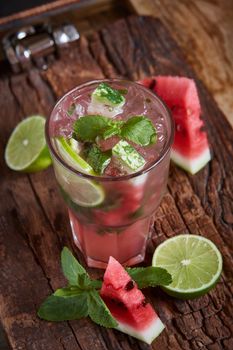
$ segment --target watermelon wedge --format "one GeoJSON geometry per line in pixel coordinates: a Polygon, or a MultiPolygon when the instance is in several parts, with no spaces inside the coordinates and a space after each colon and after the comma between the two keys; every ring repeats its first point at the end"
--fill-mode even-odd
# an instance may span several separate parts
{"type": "Polygon", "coordinates": [[[117,329],[123,332],[141,340],[149,344],[161,333],[164,328],[164,326],[152,307],[145,299],[144,295],[138,288],[136,284],[119,262],[112,257],[110,257],[104,276],[103,282],[100,294],[108,307],[112,315],[116,320],[118,324],[117,329]]]}
{"type": "Polygon", "coordinates": [[[206,132],[203,130],[204,124],[200,117],[201,113],[201,108],[196,86],[194,80],[185,77],[163,76],[157,76],[155,77],[147,78],[139,82],[156,93],[167,105],[170,109],[174,119],[176,127],[174,143],[172,148],[171,157],[174,162],[178,165],[192,174],[195,174],[209,162],[211,158],[206,132]]]}

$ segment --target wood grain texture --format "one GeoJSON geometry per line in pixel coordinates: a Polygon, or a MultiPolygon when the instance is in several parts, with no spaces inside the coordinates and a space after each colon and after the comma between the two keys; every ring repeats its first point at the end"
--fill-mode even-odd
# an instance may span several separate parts
{"type": "Polygon", "coordinates": [[[161,19],[184,52],[188,61],[192,66],[197,74],[204,82],[212,94],[233,127],[233,46],[232,42],[233,24],[233,2],[230,0],[167,0],[127,0],[135,12],[142,15],[152,15],[161,19]]]}
{"type": "MultiPolygon", "coordinates": [[[[0,204],[0,267],[0,318],[8,336],[11,347],[15,350],[72,350],[76,349],[87,350],[148,350],[150,347],[119,332],[98,327],[88,319],[59,323],[49,323],[39,320],[36,315],[36,311],[44,298],[56,288],[63,286],[65,282],[59,266],[59,255],[64,244],[72,249],[83,265],[83,258],[73,244],[69,224],[64,205],[58,193],[52,168],[40,173],[29,175],[14,173],[7,168],[3,159],[3,150],[12,129],[22,117],[35,113],[43,113],[48,116],[56,98],[76,85],[88,79],[119,76],[137,80],[149,74],[183,74],[194,78],[198,86],[213,159],[201,172],[192,177],[173,165],[171,167],[167,193],[155,215],[153,237],[148,248],[146,263],[150,263],[153,250],[156,245],[168,237],[181,233],[194,233],[203,235],[213,240],[222,252],[224,260],[224,270],[220,281],[216,288],[205,296],[193,301],[179,301],[156,289],[148,289],[145,294],[152,302],[166,326],[166,330],[162,334],[153,344],[151,349],[185,349],[231,350],[233,346],[233,331],[232,322],[233,300],[232,266],[233,240],[232,194],[233,182],[232,172],[233,164],[233,132],[224,116],[206,89],[186,62],[184,56],[161,22],[152,18],[131,16],[127,20],[123,19],[93,35],[89,40],[84,38],[71,50],[64,51],[60,59],[45,72],[34,70],[29,73],[12,77],[8,75],[0,77],[0,105],[1,115],[0,140],[1,192],[3,200],[0,204]]],[[[91,276],[99,276],[102,272],[89,268],[91,276]]]]}

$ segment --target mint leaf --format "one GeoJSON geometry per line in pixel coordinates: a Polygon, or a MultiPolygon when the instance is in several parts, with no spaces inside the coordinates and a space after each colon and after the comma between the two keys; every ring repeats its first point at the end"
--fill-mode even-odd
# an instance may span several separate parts
{"type": "Polygon", "coordinates": [[[167,285],[171,283],[172,279],[171,275],[166,271],[168,270],[159,267],[155,267],[149,266],[151,267],[139,268],[127,268],[126,270],[133,280],[137,283],[139,289],[140,288],[153,287],[161,285],[167,285]]]}
{"type": "Polygon", "coordinates": [[[77,139],[78,140],[80,140],[84,142],[94,142],[97,136],[101,136],[105,130],[111,122],[112,121],[108,118],[100,115],[87,115],[76,120],[73,127],[74,135],[77,139]]]}
{"type": "Polygon", "coordinates": [[[146,146],[152,144],[156,142],[156,130],[152,123],[147,117],[143,116],[134,116],[127,120],[125,124],[123,126],[121,130],[121,136],[126,139],[131,141],[142,146],[146,146]]]}
{"type": "Polygon", "coordinates": [[[40,307],[38,311],[38,316],[43,319],[49,321],[61,321],[79,319],[85,317],[87,317],[88,313],[88,294],[82,291],[76,296],[64,297],[53,295],[49,296],[43,303],[40,307]]]}
{"type": "Polygon", "coordinates": [[[112,316],[109,310],[104,302],[101,298],[99,294],[96,290],[93,290],[88,293],[88,313],[90,318],[96,323],[100,325],[108,328],[112,328],[117,326],[117,322],[115,320],[112,316]]]}
{"type": "Polygon", "coordinates": [[[92,98],[107,105],[114,106],[121,106],[125,103],[125,99],[123,95],[121,94],[119,90],[113,88],[107,84],[105,83],[100,83],[97,87],[92,94],[92,98]]]}
{"type": "Polygon", "coordinates": [[[107,128],[104,131],[102,135],[102,138],[106,140],[107,139],[111,137],[116,135],[120,135],[121,131],[121,128],[123,124],[124,126],[124,122],[120,121],[111,121],[111,122],[107,128]]]}
{"type": "Polygon", "coordinates": [[[78,276],[83,274],[87,274],[85,269],[82,266],[76,259],[66,246],[64,247],[61,254],[61,259],[62,269],[65,276],[68,280],[70,285],[77,285],[78,281],[78,276]]]}
{"type": "Polygon", "coordinates": [[[92,145],[89,149],[87,153],[86,161],[93,169],[97,174],[103,174],[104,171],[106,167],[107,167],[111,160],[111,151],[103,152],[95,145],[92,145]]]}
{"type": "Polygon", "coordinates": [[[85,290],[89,290],[91,287],[92,289],[91,284],[91,280],[89,276],[88,277],[87,273],[82,274],[78,275],[77,280],[77,285],[80,289],[85,290]]]}
{"type": "Polygon", "coordinates": [[[91,280],[90,285],[93,289],[101,289],[102,285],[102,281],[98,280],[91,280]]]}

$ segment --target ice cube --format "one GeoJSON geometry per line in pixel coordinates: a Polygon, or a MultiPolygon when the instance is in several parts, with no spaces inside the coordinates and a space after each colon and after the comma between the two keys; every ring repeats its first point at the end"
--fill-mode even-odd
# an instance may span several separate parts
{"type": "Polygon", "coordinates": [[[109,118],[112,118],[122,113],[123,112],[123,108],[119,106],[114,107],[106,105],[102,103],[92,100],[88,107],[88,111],[87,109],[89,115],[103,115],[109,118]]]}
{"type": "Polygon", "coordinates": [[[128,142],[124,140],[120,140],[113,148],[112,151],[113,157],[115,161],[122,165],[125,171],[130,174],[131,173],[135,172],[143,168],[146,162],[145,160],[140,153],[137,152],[135,148],[131,146],[128,142]]]}

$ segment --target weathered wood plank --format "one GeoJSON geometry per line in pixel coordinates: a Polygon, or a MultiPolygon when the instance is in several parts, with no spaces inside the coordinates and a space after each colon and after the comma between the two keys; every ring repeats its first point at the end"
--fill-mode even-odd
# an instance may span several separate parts
{"type": "MultiPolygon", "coordinates": [[[[64,206],[58,193],[52,169],[28,176],[11,172],[6,167],[1,156],[1,167],[3,171],[3,198],[7,198],[7,202],[1,204],[2,221],[1,230],[2,246],[1,263],[4,267],[0,288],[0,294],[3,301],[0,305],[0,316],[7,333],[11,346],[15,349],[43,349],[112,349],[116,350],[149,349],[145,345],[116,331],[107,330],[97,326],[88,320],[73,321],[68,323],[52,324],[40,321],[36,316],[36,309],[43,298],[53,290],[64,283],[59,266],[59,254],[62,246],[67,245],[72,248],[83,263],[82,257],[73,246],[69,225],[64,206]],[[28,276],[30,276],[25,296],[21,296],[24,290],[28,276]],[[43,342],[39,342],[41,338],[40,332],[45,331],[43,342]],[[14,279],[18,269],[21,279],[14,279]],[[13,304],[13,312],[6,307],[13,304]],[[8,270],[13,272],[8,281],[8,270]],[[28,340],[32,333],[32,340],[28,340]],[[33,340],[35,345],[31,346],[33,340]]],[[[154,247],[165,238],[175,234],[188,232],[205,235],[217,243],[224,256],[224,271],[221,281],[215,290],[198,300],[185,302],[168,297],[161,290],[148,290],[147,294],[168,327],[151,348],[194,349],[231,349],[232,339],[232,257],[232,235],[231,198],[232,178],[231,174],[233,154],[231,142],[233,133],[225,119],[202,84],[197,80],[202,101],[203,112],[213,153],[213,161],[197,175],[190,176],[174,166],[171,167],[168,192],[155,216],[154,235],[148,250],[147,260],[149,264],[154,247]]],[[[21,117],[34,113],[41,113],[48,115],[56,98],[74,86],[88,79],[121,76],[136,80],[148,74],[182,74],[197,78],[186,62],[184,57],[161,23],[151,18],[130,17],[127,21],[121,20],[96,34],[90,41],[83,39],[71,50],[64,52],[61,58],[44,73],[33,71],[28,75],[22,75],[0,81],[4,94],[0,98],[2,115],[1,124],[1,153],[10,131],[21,117]]],[[[91,274],[96,275],[96,271],[90,270],[91,274]]]]}
{"type": "Polygon", "coordinates": [[[212,94],[233,127],[233,104],[232,100],[233,88],[233,61],[232,38],[231,34],[233,30],[233,8],[231,0],[208,0],[204,1],[192,0],[182,0],[178,1],[170,0],[165,0],[161,1],[155,0],[127,0],[131,7],[137,14],[144,15],[151,15],[161,19],[185,53],[188,61],[190,63],[197,74],[204,82],[212,94]]]}
{"type": "Polygon", "coordinates": [[[61,97],[64,93],[81,83],[90,80],[94,78],[99,79],[103,78],[103,74],[100,68],[97,63],[92,56],[88,48],[88,43],[85,37],[81,37],[78,43],[75,43],[71,49],[63,50],[61,53],[61,59],[54,62],[53,67],[47,70],[44,75],[51,86],[53,90],[57,97],[61,97]]]}

